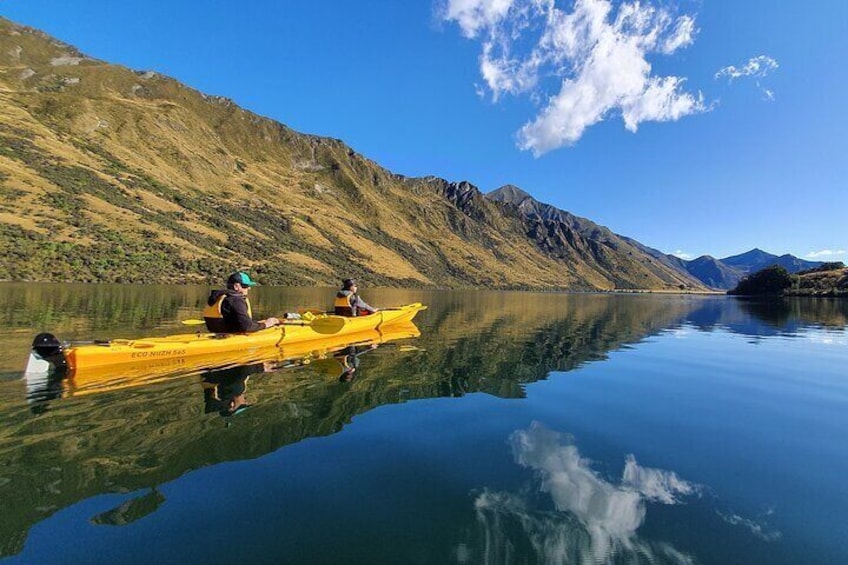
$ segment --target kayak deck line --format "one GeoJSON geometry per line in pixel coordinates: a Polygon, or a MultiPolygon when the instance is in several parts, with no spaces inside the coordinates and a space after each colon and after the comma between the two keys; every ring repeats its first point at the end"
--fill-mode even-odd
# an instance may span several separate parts
{"type": "Polygon", "coordinates": [[[419,311],[426,309],[420,302],[399,307],[381,310],[367,316],[351,317],[322,314],[307,323],[281,325],[248,334],[236,334],[196,333],[134,339],[116,339],[106,342],[81,345],[63,344],[50,334],[41,334],[34,340],[31,358],[44,359],[56,368],[72,371],[172,358],[186,359],[237,351],[248,355],[259,350],[357,333],[411,321],[419,311]]]}

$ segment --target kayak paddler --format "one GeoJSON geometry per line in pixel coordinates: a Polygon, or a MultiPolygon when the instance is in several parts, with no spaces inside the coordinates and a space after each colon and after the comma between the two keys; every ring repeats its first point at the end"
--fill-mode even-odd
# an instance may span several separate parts
{"type": "Polygon", "coordinates": [[[227,280],[227,288],[223,290],[215,290],[211,292],[203,312],[204,319],[208,330],[214,333],[250,333],[267,328],[280,325],[280,320],[274,316],[258,322],[253,320],[251,307],[248,296],[250,288],[257,285],[246,272],[240,271],[230,275],[227,280]]]}
{"type": "Polygon", "coordinates": [[[351,278],[343,279],[342,287],[337,293],[334,304],[334,312],[336,315],[352,317],[370,314],[378,311],[378,309],[370,306],[361,299],[357,293],[358,288],[356,280],[351,278]]]}

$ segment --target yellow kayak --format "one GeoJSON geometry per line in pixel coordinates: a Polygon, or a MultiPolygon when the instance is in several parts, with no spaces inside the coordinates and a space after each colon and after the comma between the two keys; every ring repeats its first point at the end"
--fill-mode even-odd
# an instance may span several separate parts
{"type": "Polygon", "coordinates": [[[193,358],[176,357],[139,361],[117,365],[93,367],[86,369],[77,369],[68,374],[62,386],[62,396],[76,396],[110,391],[162,382],[213,369],[245,365],[261,362],[285,363],[295,365],[307,365],[317,360],[331,357],[333,352],[351,345],[366,345],[386,343],[395,340],[419,337],[420,332],[413,322],[395,322],[381,328],[333,336],[326,336],[320,339],[296,342],[279,347],[275,345],[241,351],[220,352],[193,358]]]}
{"type": "Polygon", "coordinates": [[[309,320],[286,322],[282,325],[247,334],[228,334],[196,333],[136,339],[117,339],[88,345],[64,346],[49,334],[40,334],[33,345],[33,357],[42,357],[55,365],[60,352],[65,364],[63,369],[78,373],[92,369],[142,363],[161,364],[176,366],[207,357],[236,353],[239,357],[251,358],[263,350],[290,346],[294,344],[350,335],[371,330],[380,330],[392,325],[410,322],[419,311],[426,309],[420,302],[403,306],[383,309],[370,315],[355,317],[345,317],[328,314],[320,314],[309,320]],[[48,345],[39,346],[39,341],[48,342],[43,336],[52,338],[53,352],[48,345]]]}

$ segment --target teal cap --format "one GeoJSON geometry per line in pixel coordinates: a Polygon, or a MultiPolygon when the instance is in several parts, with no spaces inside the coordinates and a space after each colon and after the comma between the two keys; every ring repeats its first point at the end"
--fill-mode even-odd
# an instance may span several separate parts
{"type": "Polygon", "coordinates": [[[248,287],[257,286],[255,285],[259,284],[252,280],[247,273],[241,271],[232,274],[228,278],[227,283],[228,287],[232,287],[236,282],[243,286],[248,287]]]}

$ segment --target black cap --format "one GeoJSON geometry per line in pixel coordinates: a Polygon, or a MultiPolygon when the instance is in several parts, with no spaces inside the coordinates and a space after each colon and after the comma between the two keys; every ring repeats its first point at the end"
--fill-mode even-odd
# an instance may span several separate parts
{"type": "Polygon", "coordinates": [[[348,278],[343,280],[343,289],[348,290],[352,288],[354,286],[356,286],[356,280],[352,278],[348,278]]]}

